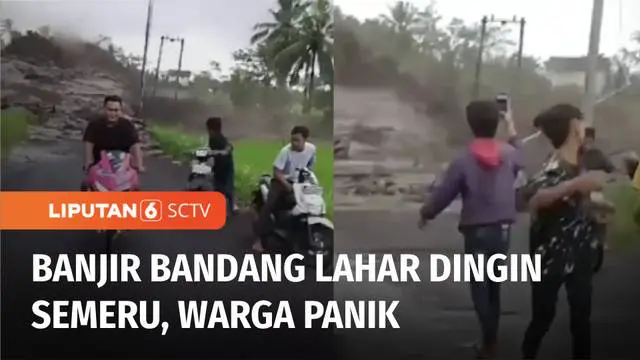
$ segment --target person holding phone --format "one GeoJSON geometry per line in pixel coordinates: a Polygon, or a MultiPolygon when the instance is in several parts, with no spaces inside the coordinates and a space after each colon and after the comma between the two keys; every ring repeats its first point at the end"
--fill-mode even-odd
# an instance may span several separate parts
{"type": "MultiPolygon", "coordinates": [[[[462,208],[459,225],[459,229],[464,238],[465,253],[477,256],[481,254],[487,257],[496,254],[506,254],[509,248],[512,224],[516,221],[517,216],[515,183],[518,173],[522,168],[519,150],[520,146],[509,105],[501,107],[498,101],[473,101],[466,106],[467,121],[475,138],[462,153],[451,162],[421,209],[418,225],[421,229],[451,204],[456,197],[461,196],[462,208]],[[497,128],[502,121],[506,124],[509,135],[508,143],[496,140],[497,128]]],[[[477,358],[491,358],[497,349],[500,308],[500,283],[491,281],[485,274],[485,281],[471,282],[471,294],[475,310],[481,326],[482,339],[476,346],[477,358]]]]}
{"type": "Polygon", "coordinates": [[[592,193],[601,191],[610,176],[603,171],[584,170],[580,163],[585,136],[585,129],[581,111],[572,105],[559,104],[543,112],[537,119],[542,132],[554,148],[554,154],[544,165],[542,170],[528,182],[522,193],[532,215],[529,234],[530,253],[542,256],[542,278],[540,282],[532,282],[532,316],[522,344],[522,354],[524,359],[532,359],[536,357],[540,346],[554,319],[559,289],[565,286],[570,309],[570,324],[573,347],[573,358],[591,358],[591,311],[593,264],[597,242],[596,226],[593,216],[584,210],[584,204],[589,201],[592,193]]]}

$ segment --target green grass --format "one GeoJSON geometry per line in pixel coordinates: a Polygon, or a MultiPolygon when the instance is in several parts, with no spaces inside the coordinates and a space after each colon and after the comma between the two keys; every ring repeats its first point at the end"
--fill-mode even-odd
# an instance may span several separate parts
{"type": "MultiPolygon", "coordinates": [[[[240,205],[247,205],[251,200],[251,194],[255,189],[257,180],[261,174],[271,174],[273,162],[280,149],[286,144],[282,141],[272,140],[261,140],[245,139],[233,142],[234,148],[234,160],[236,168],[236,175],[235,180],[236,196],[240,205]]],[[[205,145],[205,135],[199,136],[184,133],[178,128],[159,126],[150,126],[150,132],[154,139],[158,142],[165,153],[176,159],[188,161],[190,152],[199,147],[205,145]]],[[[328,216],[333,217],[333,149],[331,143],[315,143],[318,148],[318,161],[314,168],[315,172],[324,188],[324,196],[327,206],[328,216]]]]}
{"type": "Polygon", "coordinates": [[[630,184],[616,184],[605,189],[606,196],[616,205],[616,214],[609,232],[609,238],[616,248],[626,248],[630,246],[637,246],[640,242],[640,223],[634,217],[634,213],[640,209],[640,192],[632,187],[630,184]]]}
{"type": "Polygon", "coordinates": [[[1,111],[0,120],[0,156],[6,157],[15,146],[28,137],[28,125],[37,122],[37,117],[26,109],[20,108],[10,108],[1,111]]]}

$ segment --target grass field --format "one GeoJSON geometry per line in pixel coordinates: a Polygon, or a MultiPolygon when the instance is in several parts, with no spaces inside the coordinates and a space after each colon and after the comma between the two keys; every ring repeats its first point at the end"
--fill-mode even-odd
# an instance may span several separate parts
{"type": "MultiPolygon", "coordinates": [[[[246,139],[233,142],[234,148],[234,160],[236,168],[235,184],[237,201],[242,205],[248,204],[251,199],[251,193],[255,190],[257,180],[261,174],[271,174],[273,162],[280,149],[286,144],[282,141],[272,140],[259,140],[246,139]]],[[[182,160],[188,160],[191,151],[206,144],[204,136],[198,136],[187,134],[175,128],[160,126],[152,126],[149,131],[165,152],[174,158],[182,160]]],[[[318,149],[318,161],[314,169],[325,191],[324,196],[327,206],[328,216],[333,217],[333,149],[330,143],[315,143],[318,149]]]]}
{"type": "Polygon", "coordinates": [[[0,155],[4,157],[8,155],[12,148],[28,137],[28,125],[36,122],[37,117],[24,108],[10,108],[1,111],[0,118],[0,155]]]}

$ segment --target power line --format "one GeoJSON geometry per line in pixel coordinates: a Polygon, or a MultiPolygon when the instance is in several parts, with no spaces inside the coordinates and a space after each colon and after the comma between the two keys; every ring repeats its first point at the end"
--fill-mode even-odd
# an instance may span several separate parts
{"type": "Polygon", "coordinates": [[[475,77],[473,87],[473,98],[478,99],[480,95],[480,91],[481,75],[484,51],[484,46],[487,30],[487,25],[491,23],[498,23],[503,26],[510,24],[519,24],[520,29],[519,36],[518,52],[517,59],[518,69],[520,69],[522,65],[524,38],[524,30],[526,22],[525,18],[518,19],[516,15],[512,19],[497,18],[493,15],[489,16],[484,16],[481,20],[480,38],[476,63],[475,77]]]}
{"type": "MultiPolygon", "coordinates": [[[[155,80],[153,89],[152,96],[155,96],[159,80],[159,76],[160,68],[163,52],[165,41],[173,43],[174,42],[180,42],[180,51],[178,63],[178,74],[176,74],[179,78],[179,73],[181,69],[182,63],[182,59],[184,48],[184,38],[178,37],[174,37],[166,35],[162,35],[161,39],[155,74],[155,80]]],[[[174,93],[174,98],[177,98],[177,89],[174,93]]],[[[179,81],[179,79],[176,80],[179,81]]]]}

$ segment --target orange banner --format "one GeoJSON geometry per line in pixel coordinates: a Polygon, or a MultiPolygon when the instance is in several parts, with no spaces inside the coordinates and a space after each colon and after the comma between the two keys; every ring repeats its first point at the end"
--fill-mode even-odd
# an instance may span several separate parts
{"type": "Polygon", "coordinates": [[[222,228],[226,221],[226,199],[221,193],[213,192],[0,192],[0,230],[77,230],[82,229],[105,230],[156,230],[160,229],[171,230],[216,230],[222,228]]]}

